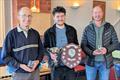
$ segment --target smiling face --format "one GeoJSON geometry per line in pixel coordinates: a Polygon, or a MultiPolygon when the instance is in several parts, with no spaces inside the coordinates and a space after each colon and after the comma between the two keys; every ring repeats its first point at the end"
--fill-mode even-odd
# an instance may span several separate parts
{"type": "Polygon", "coordinates": [[[56,24],[61,26],[64,25],[65,21],[65,14],[61,12],[57,13],[54,13],[56,14],[52,17],[54,17],[54,21],[56,24]]]}
{"type": "Polygon", "coordinates": [[[31,23],[32,18],[32,14],[29,8],[25,7],[24,7],[22,8],[21,8],[18,14],[18,18],[19,22],[22,27],[26,27],[30,25],[31,23]]]}
{"type": "Polygon", "coordinates": [[[92,16],[95,21],[102,21],[103,19],[104,14],[102,8],[99,6],[97,6],[93,8],[93,11],[92,16]]]}

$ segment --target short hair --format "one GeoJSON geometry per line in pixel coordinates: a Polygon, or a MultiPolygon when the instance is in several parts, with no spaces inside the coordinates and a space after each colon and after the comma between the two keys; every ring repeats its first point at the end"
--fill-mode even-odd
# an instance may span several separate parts
{"type": "Polygon", "coordinates": [[[54,8],[52,14],[55,15],[55,13],[64,13],[66,16],[66,11],[64,7],[60,6],[58,6],[54,8]]]}

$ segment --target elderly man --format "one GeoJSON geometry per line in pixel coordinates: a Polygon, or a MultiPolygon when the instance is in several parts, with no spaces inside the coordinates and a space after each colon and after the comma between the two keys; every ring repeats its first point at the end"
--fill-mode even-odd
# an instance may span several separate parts
{"type": "Polygon", "coordinates": [[[82,39],[81,44],[81,46],[84,52],[86,53],[87,57],[86,70],[87,80],[96,80],[95,77],[96,79],[97,70],[99,75],[99,80],[109,80],[109,76],[110,68],[113,64],[112,51],[113,51],[117,48],[118,44],[118,39],[115,31],[113,26],[109,23],[104,21],[103,18],[104,13],[103,12],[102,8],[99,6],[97,6],[93,8],[93,21],[85,28],[82,39]]]}
{"type": "Polygon", "coordinates": [[[4,42],[3,48],[2,51],[2,58],[4,62],[5,63],[11,68],[8,68],[12,70],[12,76],[13,80],[39,80],[39,72],[38,65],[41,61],[43,57],[43,53],[44,49],[42,44],[41,41],[39,33],[35,30],[31,28],[30,29],[30,24],[32,19],[32,15],[30,9],[27,7],[23,7],[19,10],[18,15],[19,25],[8,33],[4,42]]]}

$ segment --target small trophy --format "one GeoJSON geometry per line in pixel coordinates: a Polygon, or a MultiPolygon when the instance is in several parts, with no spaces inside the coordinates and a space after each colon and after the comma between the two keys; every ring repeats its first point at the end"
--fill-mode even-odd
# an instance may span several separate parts
{"type": "Polygon", "coordinates": [[[98,45],[98,50],[100,54],[102,54],[101,49],[102,49],[102,45],[98,45]]]}
{"type": "Polygon", "coordinates": [[[59,65],[58,64],[58,60],[57,59],[58,55],[62,50],[62,49],[55,47],[51,47],[53,48],[49,48],[48,51],[49,52],[51,53],[49,54],[56,54],[57,57],[56,58],[54,61],[55,66],[59,65]]]}
{"type": "Polygon", "coordinates": [[[27,65],[29,68],[32,68],[34,64],[34,62],[30,60],[27,65]]]}

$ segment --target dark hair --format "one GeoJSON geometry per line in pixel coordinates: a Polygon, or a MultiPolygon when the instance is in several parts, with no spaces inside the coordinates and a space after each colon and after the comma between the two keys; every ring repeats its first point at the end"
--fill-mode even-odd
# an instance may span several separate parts
{"type": "Polygon", "coordinates": [[[64,7],[60,6],[58,6],[54,8],[52,14],[55,15],[55,13],[64,13],[66,16],[66,11],[64,7]]]}

